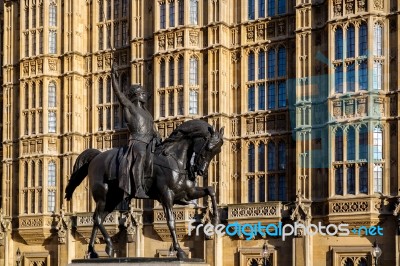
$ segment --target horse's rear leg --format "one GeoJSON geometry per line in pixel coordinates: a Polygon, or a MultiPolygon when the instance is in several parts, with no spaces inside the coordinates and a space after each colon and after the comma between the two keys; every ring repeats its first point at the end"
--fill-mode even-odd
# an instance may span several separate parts
{"type": "Polygon", "coordinates": [[[187,195],[190,200],[202,198],[206,196],[210,196],[211,198],[213,213],[212,224],[215,226],[220,223],[220,219],[216,198],[216,194],[214,189],[211,185],[207,187],[193,187],[192,189],[188,190],[187,195]]]}
{"type": "Polygon", "coordinates": [[[164,203],[163,207],[169,229],[172,237],[174,250],[177,252],[177,257],[178,259],[182,259],[187,258],[187,257],[186,253],[182,250],[177,239],[176,231],[175,226],[175,218],[173,214],[173,212],[172,203],[164,203]]]}
{"type": "Polygon", "coordinates": [[[96,203],[96,209],[93,216],[93,224],[94,222],[93,229],[91,239],[89,245],[89,249],[88,247],[89,252],[93,252],[97,255],[94,251],[94,243],[97,232],[97,229],[99,229],[103,236],[106,243],[106,252],[109,256],[113,256],[113,248],[111,239],[105,229],[103,224],[104,220],[109,213],[105,208],[106,206],[106,197],[108,190],[107,184],[98,184],[93,186],[92,190],[94,199],[96,203]]]}

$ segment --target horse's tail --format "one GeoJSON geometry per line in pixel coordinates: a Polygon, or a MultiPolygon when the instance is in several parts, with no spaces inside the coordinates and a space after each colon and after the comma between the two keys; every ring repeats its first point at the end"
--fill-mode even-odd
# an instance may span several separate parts
{"type": "Polygon", "coordinates": [[[77,188],[87,175],[90,162],[99,154],[102,153],[98,150],[94,149],[87,149],[78,156],[76,160],[73,168],[73,172],[67,185],[65,191],[65,198],[69,201],[72,197],[72,195],[76,188],[77,188]]]}

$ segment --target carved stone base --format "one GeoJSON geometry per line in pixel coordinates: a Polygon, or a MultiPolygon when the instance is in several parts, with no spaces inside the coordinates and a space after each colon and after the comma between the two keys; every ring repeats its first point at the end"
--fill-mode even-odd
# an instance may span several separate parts
{"type": "Polygon", "coordinates": [[[90,266],[94,265],[99,266],[130,266],[157,266],[161,265],[174,266],[210,266],[201,259],[191,259],[179,260],[175,258],[108,258],[106,259],[85,259],[73,260],[69,266],[90,266]]]}

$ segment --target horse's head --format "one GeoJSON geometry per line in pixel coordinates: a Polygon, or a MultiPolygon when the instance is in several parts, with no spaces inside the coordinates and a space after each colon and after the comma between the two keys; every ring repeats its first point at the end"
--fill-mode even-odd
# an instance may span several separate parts
{"type": "Polygon", "coordinates": [[[213,157],[219,153],[220,153],[222,144],[223,144],[223,140],[224,128],[222,127],[219,132],[213,129],[211,131],[211,136],[208,138],[202,138],[202,141],[195,141],[194,147],[194,151],[195,157],[194,155],[193,165],[195,166],[195,170],[197,174],[203,176],[207,174],[209,164],[213,157]]]}

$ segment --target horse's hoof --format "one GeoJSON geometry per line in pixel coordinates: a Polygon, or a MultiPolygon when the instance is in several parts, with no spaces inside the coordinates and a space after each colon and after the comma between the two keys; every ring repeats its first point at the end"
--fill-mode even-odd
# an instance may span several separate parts
{"type": "Polygon", "coordinates": [[[112,247],[108,246],[107,245],[105,250],[109,257],[113,257],[114,253],[114,251],[112,247]]]}
{"type": "Polygon", "coordinates": [[[92,252],[88,252],[88,258],[93,259],[94,258],[98,258],[99,257],[97,253],[94,251],[90,251],[92,252]]]}
{"type": "Polygon", "coordinates": [[[187,254],[182,250],[181,251],[177,251],[177,258],[180,259],[184,259],[188,258],[187,254]]]}

